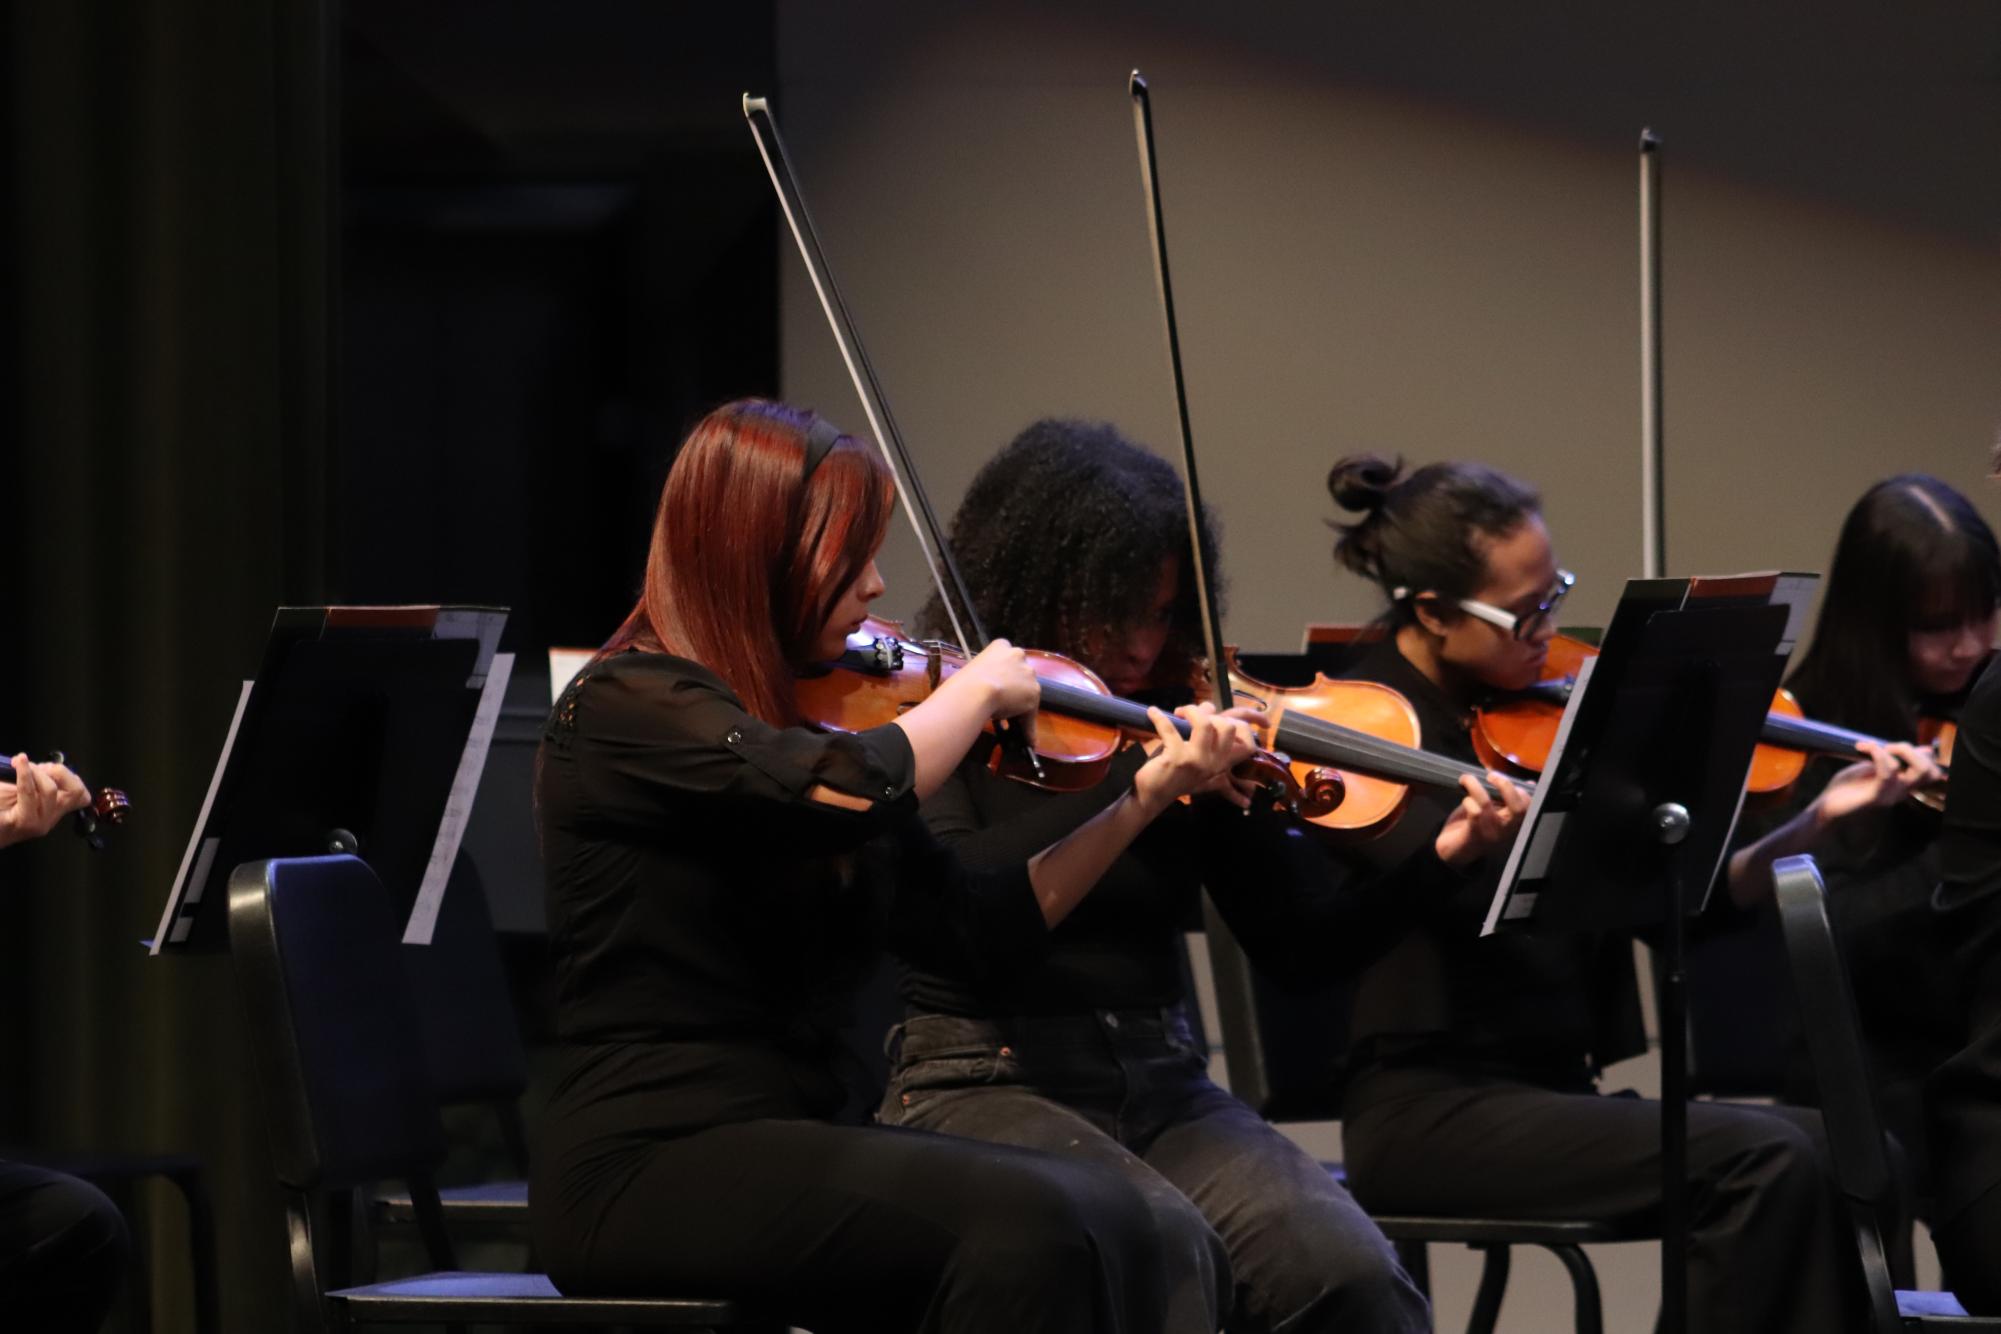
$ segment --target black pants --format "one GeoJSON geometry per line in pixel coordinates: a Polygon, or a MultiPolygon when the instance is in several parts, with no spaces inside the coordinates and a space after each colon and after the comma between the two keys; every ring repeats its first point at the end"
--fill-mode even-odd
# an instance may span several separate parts
{"type": "Polygon", "coordinates": [[[1937,1229],[1934,1238],[1946,1282],[1968,1312],[1975,1315],[2001,1315],[2001,1186],[1990,1188],[1937,1229]]]}
{"type": "Polygon", "coordinates": [[[1411,1334],[1431,1328],[1426,1303],[1401,1268],[1389,1243],[1330,1173],[1245,1104],[1214,1084],[1182,1011],[1157,1008],[987,1020],[938,1015],[917,1015],[904,1023],[881,1121],[1050,1151],[1117,1170],[1145,1196],[1168,1257],[1171,1283],[1166,1334],[1214,1334],[1215,1330],[1312,1334],[1411,1334]],[[1234,1309],[1215,1306],[1217,1293],[1228,1296],[1234,1274],[1234,1309]]]}
{"type": "Polygon", "coordinates": [[[557,1286],[572,1294],[712,1294],[739,1299],[758,1314],[823,1333],[951,1330],[965,1334],[1153,1334],[1161,1328],[1166,1275],[1150,1212],[1140,1193],[1113,1171],[1034,1152],[907,1130],[798,1120],[760,1120],[722,1126],[671,1139],[568,1141],[538,1160],[532,1196],[538,1250],[557,1286]]]}
{"type": "MultiPolygon", "coordinates": [[[[1660,1203],[1660,1104],[1635,1097],[1559,1092],[1528,1083],[1466,1077],[1430,1069],[1400,1069],[1364,1075],[1351,1090],[1343,1140],[1351,1187],[1368,1208],[1385,1211],[1548,1219],[1579,1218],[1639,1225],[1657,1223],[1660,1203]]],[[[1711,1334],[1771,1334],[1862,1330],[1868,1317],[1851,1235],[1838,1207],[1818,1113],[1801,1109],[1692,1102],[1688,1119],[1689,1328],[1711,1334]]],[[[1886,1220],[1888,1236],[1909,1237],[1908,1219],[1886,1220]]]]}
{"type": "Polygon", "coordinates": [[[60,1173],[0,1160],[0,1324],[23,1333],[97,1331],[111,1305],[127,1263],[130,1243],[123,1219],[111,1202],[92,1185],[60,1173]]]}

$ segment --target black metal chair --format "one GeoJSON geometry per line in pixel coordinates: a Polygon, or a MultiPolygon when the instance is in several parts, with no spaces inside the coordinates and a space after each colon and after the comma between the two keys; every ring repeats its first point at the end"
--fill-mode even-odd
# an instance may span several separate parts
{"type": "Polygon", "coordinates": [[[359,1323],[466,1323],[520,1325],[735,1327],[746,1323],[734,1302],[710,1299],[580,1299],[558,1295],[545,1275],[458,1272],[431,1173],[444,1156],[444,1143],[420,1041],[413,997],[398,956],[396,927],[386,892],[368,866],[353,857],[339,856],[254,862],[236,868],[230,880],[230,936],[246,1029],[264,1090],[276,1170],[285,1196],[295,1304],[302,1330],[317,1334],[359,1323]],[[352,1206],[356,1191],[388,1177],[406,1181],[429,1260],[440,1272],[351,1287],[340,1287],[352,1271],[352,1206]]]}
{"type": "Polygon", "coordinates": [[[1860,1025],[1846,971],[1826,909],[1825,892],[1818,868],[1810,855],[1782,859],[1774,865],[1775,892],[1792,980],[1802,1013],[1812,1018],[1804,1027],[1838,1184],[1855,1231],[1876,1334],[1913,1330],[2001,1330],[2001,1317],[1968,1317],[1951,1293],[1895,1290],[1882,1243],[1880,1219],[1894,1192],[1892,1170],[1868,1075],[1860,1025]]]}
{"type": "MultiPolygon", "coordinates": [[[[1345,991],[1307,998],[1288,997],[1261,980],[1223,922],[1205,900],[1205,928],[1231,1090],[1273,1122],[1338,1120],[1342,1048],[1347,1022],[1345,991]]],[[[1468,1323],[1469,1334],[1493,1334],[1506,1288],[1514,1245],[1547,1249],[1562,1263],[1572,1283],[1576,1334],[1602,1334],[1602,1296],[1592,1264],[1581,1248],[1584,1244],[1656,1239],[1657,1233],[1637,1232],[1597,1220],[1541,1220],[1384,1214],[1371,1211],[1371,1217],[1393,1244],[1414,1282],[1429,1296],[1428,1246],[1433,1243],[1463,1244],[1482,1253],[1482,1272],[1468,1323]]],[[[1327,1163],[1328,1171],[1346,1179],[1340,1163],[1327,1163]]]]}
{"type": "MultiPolygon", "coordinates": [[[[527,1087],[527,1062],[485,891],[472,860],[462,850],[451,872],[430,945],[401,945],[402,958],[415,998],[431,1085],[443,1109],[478,1106],[494,1116],[514,1175],[510,1178],[439,1188],[440,1203],[447,1223],[456,1232],[475,1227],[519,1234],[527,1225],[528,1148],[519,1102],[527,1087]]],[[[409,1192],[392,1189],[377,1193],[370,1202],[371,1223],[408,1226],[417,1220],[409,1192]]]]}

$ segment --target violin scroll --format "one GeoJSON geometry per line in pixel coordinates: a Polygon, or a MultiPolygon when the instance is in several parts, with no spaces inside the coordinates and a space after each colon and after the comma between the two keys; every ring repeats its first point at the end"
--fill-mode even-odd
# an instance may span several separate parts
{"type": "MultiPolygon", "coordinates": [[[[108,843],[108,829],[122,827],[132,809],[132,803],[125,790],[102,786],[96,790],[89,805],[73,813],[70,819],[73,831],[91,851],[103,851],[108,843]]],[[[48,762],[68,766],[68,760],[62,751],[52,751],[48,762]]]]}
{"type": "Polygon", "coordinates": [[[108,841],[107,827],[118,828],[124,825],[132,808],[129,796],[121,789],[107,787],[98,789],[90,806],[76,812],[72,816],[73,829],[92,851],[103,851],[108,841]]]}

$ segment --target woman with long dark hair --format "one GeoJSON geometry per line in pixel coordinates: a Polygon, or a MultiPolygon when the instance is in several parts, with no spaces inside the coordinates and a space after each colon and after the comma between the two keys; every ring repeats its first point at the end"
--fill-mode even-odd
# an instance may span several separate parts
{"type": "MultiPolygon", "coordinates": [[[[1355,1002],[1343,1138],[1352,1186],[1371,1208],[1436,1214],[1646,1221],[1660,1209],[1660,1110],[1656,1101],[1601,1094],[1597,1075],[1613,1062],[1643,1051],[1629,937],[1522,930],[1479,936],[1500,868],[1497,858],[1466,867],[1443,866],[1422,847],[1423,831],[1443,816],[1420,796],[1392,834],[1366,850],[1410,891],[1404,938],[1364,973],[1355,1002]]],[[[1372,455],[1337,462],[1327,482],[1336,504],[1360,517],[1341,527],[1336,560],[1379,587],[1388,600],[1383,637],[1368,647],[1347,674],[1396,687],[1418,708],[1425,748],[1472,761],[1469,707],[1488,691],[1518,689],[1538,679],[1571,574],[1561,569],[1534,489],[1478,463],[1439,463],[1412,471],[1372,455]]],[[[1689,1327],[1714,1332],[1859,1329],[1851,1244],[1823,1161],[1816,1113],[1696,1101],[1688,1106],[1689,1327]]]]}
{"type": "Polygon", "coordinates": [[[1148,821],[1250,754],[1245,726],[1193,708],[1186,742],[1158,715],[1159,749],[1099,819],[994,871],[969,872],[927,835],[914,807],[948,775],[988,722],[1033,708],[1039,687],[1021,652],[999,640],[894,723],[849,736],[801,726],[790,686],[796,674],[837,656],[883,586],[873,561],[893,506],[890,477],[870,450],[806,412],[754,399],[717,408],[687,438],[662,490],[643,591],[629,618],[555,704],[539,756],[536,792],[566,1066],[539,1134],[531,1196],[538,1252],[564,1290],[592,1294],[683,1292],[735,1297],[760,1317],[817,1331],[1165,1330],[1163,1257],[1141,1198],[1117,1175],[1047,1156],[830,1119],[846,1098],[835,1033],[878,945],[983,977],[1034,964],[1048,937],[1148,821]]]}
{"type": "MultiPolygon", "coordinates": [[[[1776,857],[1812,851],[1828,884],[1830,913],[1852,980],[1882,1117],[1903,1146],[1912,1192],[1922,1213],[1937,1194],[1920,1103],[1923,1080],[1957,1045],[1964,1007],[1942,962],[1948,953],[1930,904],[1940,873],[1937,814],[1903,793],[1940,775],[1933,755],[1915,747],[1924,719],[1953,719],[1992,649],[2001,594],[2001,554],[1992,531],[1966,498],[1939,478],[1907,473],[1876,483],[1852,507],[1841,528],[1812,637],[1786,681],[1809,717],[1891,741],[1872,761],[1890,780],[1878,783],[1869,768],[1824,757],[1812,760],[1784,806],[1775,812],[1747,810],[1742,822],[1746,845],[1731,854],[1729,890],[1739,907],[1757,907],[1769,892],[1771,863],[1776,857]]],[[[1782,1091],[1790,1101],[1818,1101],[1796,1013],[1782,1000],[1791,1056],[1782,1091]]],[[[1769,936],[1766,960],[1774,971],[1785,966],[1774,920],[1760,907],[1751,927],[1769,936]]],[[[1698,949],[1692,968],[1699,985],[1704,950],[1698,949]]]]}
{"type": "MultiPolygon", "coordinates": [[[[1344,872],[1301,827],[1224,788],[1161,818],[1114,865],[1091,900],[1054,932],[1041,966],[1004,979],[914,960],[903,975],[907,1006],[881,1120],[1049,1151],[1119,1170],[1144,1196],[1180,1281],[1173,1297],[1183,1324],[1256,1331],[1402,1331],[1429,1328],[1425,1304],[1380,1233],[1325,1169],[1209,1078],[1184,987],[1183,933],[1200,923],[1204,888],[1252,959],[1275,981],[1317,990],[1339,982],[1384,942],[1378,925],[1393,914],[1386,886],[1344,872]],[[1202,1308],[1208,1286],[1234,1278],[1234,1307],[1202,1308]]],[[[982,467],[952,522],[952,542],[983,621],[1001,633],[1076,657],[1119,693],[1167,703],[1190,699],[1202,646],[1184,492],[1171,466],[1102,423],[1050,420],[1035,423],[982,467]]],[[[1123,791],[1146,754],[1134,748],[1096,788],[1060,795],[999,780],[972,755],[923,807],[933,833],[973,865],[998,866],[1093,818],[1123,791]]],[[[1432,829],[1443,855],[1465,859],[1494,844],[1510,829],[1523,803],[1495,804],[1476,784],[1448,830],[1432,829]]],[[[944,610],[934,602],[922,623],[942,631],[944,610]]]]}
{"type": "Polygon", "coordinates": [[[1991,529],[1966,497],[1938,477],[1904,473],[1873,485],[1857,502],[1844,521],[1825,584],[1815,632],[1786,682],[1812,717],[1888,739],[1915,740],[1922,718],[1952,718],[1993,648],[2001,592],[2001,550],[1991,529]]]}
{"type": "Polygon", "coordinates": [[[1992,652],[2001,597],[2001,555],[1993,532],[1965,496],[1938,478],[1908,473],[1877,483],[1857,502],[1842,527],[1814,636],[1788,682],[1811,716],[1886,737],[1914,738],[1924,718],[1962,721],[1944,818],[1909,803],[1872,811],[1814,849],[1829,885],[1829,908],[1853,986],[1881,1112],[1914,1161],[1948,1285],[1974,1314],[2001,1314],[2001,1074],[2001,983],[1996,982],[1997,827],[2001,827],[2001,721],[2001,677],[1982,669],[1992,652]]]}

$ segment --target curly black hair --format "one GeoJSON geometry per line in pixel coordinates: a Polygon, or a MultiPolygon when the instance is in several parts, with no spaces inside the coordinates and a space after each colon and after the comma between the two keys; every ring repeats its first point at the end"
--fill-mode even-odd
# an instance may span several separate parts
{"type": "MultiPolygon", "coordinates": [[[[1047,418],[1028,427],[983,466],[971,484],[951,524],[950,542],[987,632],[1029,647],[1050,650],[1089,662],[1103,641],[1149,611],[1164,561],[1176,560],[1181,572],[1167,643],[1154,670],[1154,683],[1166,689],[1189,684],[1203,655],[1199,602],[1192,577],[1185,494],[1178,474],[1164,459],[1127,439],[1109,423],[1047,418]]],[[[919,613],[919,629],[927,635],[948,636],[952,628],[936,593],[919,613]]],[[[1204,507],[1203,540],[1210,553],[1217,551],[1215,519],[1204,507]]],[[[1220,576],[1212,594],[1221,604],[1220,576]]]]}

